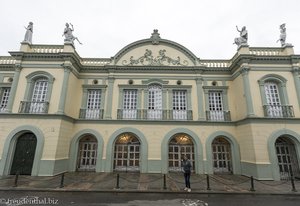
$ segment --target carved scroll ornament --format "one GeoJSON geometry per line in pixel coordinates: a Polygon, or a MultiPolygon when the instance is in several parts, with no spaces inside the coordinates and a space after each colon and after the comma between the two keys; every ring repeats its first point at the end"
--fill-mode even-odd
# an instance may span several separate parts
{"type": "Polygon", "coordinates": [[[184,60],[182,63],[180,58],[178,55],[177,59],[173,59],[165,55],[166,50],[164,49],[163,49],[159,51],[159,55],[157,57],[153,57],[152,52],[151,50],[147,49],[146,48],[145,54],[142,56],[136,59],[135,60],[133,56],[130,57],[129,62],[126,60],[123,61],[122,64],[128,66],[136,65],[153,66],[173,66],[171,65],[178,66],[186,66],[188,65],[188,61],[184,60]]]}

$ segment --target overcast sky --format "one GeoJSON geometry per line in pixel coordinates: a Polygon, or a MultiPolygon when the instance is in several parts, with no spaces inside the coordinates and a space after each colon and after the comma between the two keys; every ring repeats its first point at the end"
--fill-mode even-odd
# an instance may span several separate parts
{"type": "Polygon", "coordinates": [[[248,31],[248,44],[253,47],[280,47],[280,42],[276,43],[280,34],[279,25],[286,22],[287,34],[286,43],[293,43],[295,53],[300,54],[300,0],[168,0],[2,0],[0,7],[0,56],[9,56],[8,51],[19,51],[20,43],[24,38],[25,28],[30,20],[34,23],[33,44],[64,44],[62,35],[66,22],[71,22],[76,30],[72,33],[79,38],[83,45],[76,43],[76,49],[81,57],[110,58],[128,44],[141,39],[149,38],[154,29],[158,28],[161,38],[177,42],[187,48],[201,59],[227,59],[232,58],[236,51],[236,47],[233,43],[234,38],[239,36],[235,26],[246,26],[248,31]]]}

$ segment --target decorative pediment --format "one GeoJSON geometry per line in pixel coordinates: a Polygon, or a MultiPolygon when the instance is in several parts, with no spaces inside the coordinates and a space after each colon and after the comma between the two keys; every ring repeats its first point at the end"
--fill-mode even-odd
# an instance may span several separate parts
{"type": "Polygon", "coordinates": [[[136,65],[151,66],[188,66],[188,64],[189,64],[187,60],[181,60],[179,56],[175,57],[177,58],[172,58],[166,55],[166,49],[163,49],[159,50],[158,55],[155,56],[151,50],[147,49],[146,48],[144,55],[137,58],[136,58],[133,56],[131,56],[129,60],[123,60],[122,63],[123,65],[130,66],[136,65]]]}
{"type": "Polygon", "coordinates": [[[194,66],[199,64],[198,58],[189,50],[183,46],[175,42],[168,40],[160,38],[160,33],[159,35],[158,30],[154,30],[154,31],[149,39],[145,39],[134,42],[126,46],[117,53],[114,57],[114,64],[122,66],[194,66]]]}

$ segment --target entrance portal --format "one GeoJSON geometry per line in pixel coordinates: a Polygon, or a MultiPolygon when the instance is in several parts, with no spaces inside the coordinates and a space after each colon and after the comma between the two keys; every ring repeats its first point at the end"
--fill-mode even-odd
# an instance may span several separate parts
{"type": "Polygon", "coordinates": [[[97,159],[97,152],[98,144],[96,139],[92,136],[87,136],[85,137],[84,137],[80,140],[79,145],[78,157],[77,168],[78,171],[95,171],[97,159]]]}
{"type": "Polygon", "coordinates": [[[140,158],[140,141],[133,135],[129,133],[124,133],[126,134],[121,134],[116,141],[114,151],[114,170],[117,171],[138,171],[140,170],[139,166],[140,158]]]}
{"type": "Polygon", "coordinates": [[[231,149],[230,144],[225,138],[219,137],[218,137],[212,142],[212,146],[213,164],[213,169],[214,173],[232,173],[232,166],[231,149]]]}
{"type": "Polygon", "coordinates": [[[280,175],[281,180],[286,180],[290,179],[292,175],[295,177],[300,177],[300,174],[298,161],[294,143],[288,138],[286,137],[280,137],[276,140],[275,144],[278,163],[280,175]]]}
{"type": "Polygon", "coordinates": [[[188,136],[185,134],[177,134],[170,140],[169,145],[169,156],[168,154],[169,161],[168,159],[169,165],[169,171],[178,172],[182,171],[181,164],[182,159],[183,161],[183,156],[186,155],[191,162],[192,164],[192,171],[196,170],[195,169],[194,145],[192,139],[188,136]]]}
{"type": "Polygon", "coordinates": [[[14,175],[18,173],[22,175],[31,175],[35,154],[37,142],[36,136],[32,133],[27,132],[29,133],[25,133],[18,138],[17,141],[14,154],[12,165],[10,172],[11,175],[14,175]]]}

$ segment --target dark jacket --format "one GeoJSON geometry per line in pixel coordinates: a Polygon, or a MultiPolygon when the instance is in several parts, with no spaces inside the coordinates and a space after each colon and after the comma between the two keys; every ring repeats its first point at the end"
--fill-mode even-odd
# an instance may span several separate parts
{"type": "Polygon", "coordinates": [[[192,166],[190,160],[183,160],[181,164],[182,168],[185,173],[191,173],[191,170],[192,166]]]}

